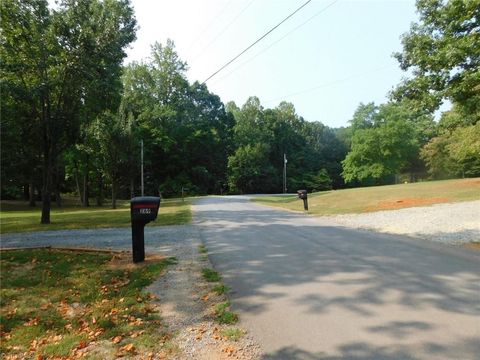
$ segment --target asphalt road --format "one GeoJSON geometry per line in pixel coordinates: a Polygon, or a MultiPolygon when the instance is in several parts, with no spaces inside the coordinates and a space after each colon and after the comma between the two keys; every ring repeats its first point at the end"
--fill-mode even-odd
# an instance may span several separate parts
{"type": "Polygon", "coordinates": [[[242,327],[246,328],[263,347],[264,359],[349,359],[362,360],[385,359],[480,359],[480,257],[477,253],[404,237],[350,229],[336,226],[328,221],[253,204],[243,197],[201,198],[194,207],[195,224],[199,226],[202,239],[207,246],[212,264],[223,274],[225,282],[232,288],[231,296],[235,312],[239,313],[242,327]]]}

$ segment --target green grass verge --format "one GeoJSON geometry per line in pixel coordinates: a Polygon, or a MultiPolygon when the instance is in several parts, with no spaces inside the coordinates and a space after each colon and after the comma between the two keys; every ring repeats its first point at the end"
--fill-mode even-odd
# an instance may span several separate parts
{"type": "Polygon", "coordinates": [[[161,326],[159,314],[150,294],[146,293],[143,288],[153,282],[173,259],[153,259],[139,265],[132,265],[127,255],[117,255],[38,249],[28,250],[4,251],[0,253],[0,277],[2,286],[0,292],[0,332],[1,336],[0,353],[7,358],[28,354],[27,358],[38,358],[71,357],[80,352],[95,353],[101,348],[101,352],[109,351],[112,353],[100,355],[110,358],[123,355],[144,354],[151,350],[164,351],[158,344],[167,342],[171,337],[161,326]],[[107,345],[98,345],[105,340],[107,345]]]}
{"type": "Polygon", "coordinates": [[[215,305],[215,309],[216,321],[221,324],[235,324],[238,320],[238,315],[230,311],[229,312],[230,304],[231,306],[230,301],[226,301],[215,305]]]}
{"type": "Polygon", "coordinates": [[[230,288],[227,286],[223,284],[220,284],[213,287],[212,291],[216,293],[218,295],[222,295],[230,291],[230,288]]]}
{"type": "Polygon", "coordinates": [[[227,328],[222,330],[221,331],[221,335],[227,339],[233,341],[237,341],[242,338],[245,334],[246,333],[242,330],[238,328],[227,328]]]}
{"type": "MultiPolygon", "coordinates": [[[[317,215],[331,215],[351,213],[360,213],[416,206],[424,206],[436,203],[455,202],[474,200],[480,200],[480,178],[447,180],[372,187],[347,189],[309,194],[308,198],[309,208],[309,213],[317,215]]],[[[267,205],[297,211],[303,211],[303,201],[292,195],[256,198],[252,200],[267,205]]]]}
{"type": "Polygon", "coordinates": [[[203,276],[206,281],[209,282],[218,282],[222,279],[220,274],[216,271],[212,269],[208,268],[203,268],[202,271],[203,276]]]}
{"type": "MultiPolygon", "coordinates": [[[[32,208],[28,207],[25,202],[9,201],[2,201],[0,215],[0,233],[6,233],[49,230],[78,229],[104,228],[115,227],[130,227],[130,201],[119,201],[117,209],[93,206],[88,208],[73,206],[67,202],[66,206],[61,208],[52,205],[51,216],[51,224],[44,225],[40,224],[41,211],[40,207],[32,208]]],[[[191,221],[192,216],[190,207],[191,203],[188,199],[184,201],[180,199],[167,199],[161,201],[158,217],[154,222],[150,222],[148,226],[175,225],[189,224],[191,221]]]]}

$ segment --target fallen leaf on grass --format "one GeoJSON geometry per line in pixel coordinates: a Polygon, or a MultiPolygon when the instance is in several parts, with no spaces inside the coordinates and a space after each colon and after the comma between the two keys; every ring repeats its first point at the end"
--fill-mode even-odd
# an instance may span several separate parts
{"type": "Polygon", "coordinates": [[[57,342],[61,341],[63,338],[63,336],[61,335],[57,335],[53,337],[52,340],[52,341],[56,343],[57,342]]]}
{"type": "Polygon", "coordinates": [[[7,317],[12,317],[10,316],[16,315],[18,308],[15,308],[11,310],[7,313],[7,317]]]}
{"type": "Polygon", "coordinates": [[[33,318],[29,319],[25,324],[24,322],[24,326],[34,326],[38,325],[39,321],[39,318],[37,317],[33,318]]]}
{"type": "Polygon", "coordinates": [[[114,344],[116,344],[120,342],[121,342],[122,338],[123,340],[122,336],[115,336],[112,341],[113,341],[114,344]]]}
{"type": "Polygon", "coordinates": [[[81,341],[77,347],[75,348],[79,350],[84,348],[87,347],[87,343],[85,341],[81,341]]]}
{"type": "Polygon", "coordinates": [[[202,299],[204,301],[208,301],[209,299],[209,295],[207,294],[203,296],[202,299]]]}
{"type": "Polygon", "coordinates": [[[129,344],[128,344],[120,348],[120,350],[127,352],[134,352],[135,350],[135,346],[131,343],[129,344]]]}
{"type": "Polygon", "coordinates": [[[135,338],[139,336],[144,334],[145,332],[145,330],[140,330],[142,331],[134,331],[130,336],[131,338],[135,338]]]}

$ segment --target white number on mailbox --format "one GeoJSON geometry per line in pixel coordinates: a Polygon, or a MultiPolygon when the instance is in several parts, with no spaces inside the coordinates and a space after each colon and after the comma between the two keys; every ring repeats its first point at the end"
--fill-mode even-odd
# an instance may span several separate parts
{"type": "Polygon", "coordinates": [[[149,208],[140,208],[139,210],[140,214],[151,214],[151,209],[149,208]]]}

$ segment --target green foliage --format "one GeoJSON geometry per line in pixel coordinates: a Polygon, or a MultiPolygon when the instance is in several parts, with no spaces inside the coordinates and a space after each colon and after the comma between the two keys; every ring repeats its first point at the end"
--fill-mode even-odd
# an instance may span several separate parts
{"type": "Polygon", "coordinates": [[[233,156],[229,157],[228,165],[229,175],[229,185],[232,190],[236,192],[245,192],[249,193],[254,192],[259,189],[265,189],[266,192],[275,190],[272,181],[275,175],[275,171],[269,160],[269,145],[262,143],[258,143],[254,145],[248,145],[238,148],[233,156]]]}
{"type": "Polygon", "coordinates": [[[143,138],[145,154],[146,187],[155,193],[159,188],[164,196],[179,195],[183,187],[191,194],[221,192],[225,188],[227,159],[231,146],[233,120],[232,116],[227,114],[219,97],[209,92],[206,85],[197,83],[189,84],[185,74],[187,68],[185,63],[179,59],[173,42],[169,40],[166,45],[156,43],[152,48],[151,60],[147,63],[133,63],[126,68],[124,79],[124,94],[119,114],[130,123],[132,135],[137,143],[143,138]]]}
{"type": "Polygon", "coordinates": [[[234,136],[236,148],[235,153],[229,157],[228,168],[229,187],[231,191],[245,193],[265,193],[282,191],[283,155],[287,156],[287,185],[289,189],[307,188],[311,190],[315,188],[328,188],[333,185],[337,187],[343,184],[340,174],[341,170],[339,164],[340,160],[344,158],[346,151],[346,145],[336,136],[335,132],[318,122],[306,122],[296,114],[294,106],[290,103],[282,102],[274,109],[263,109],[257,97],[250,97],[240,110],[234,103],[229,103],[227,107],[235,118],[234,136]],[[320,181],[319,173],[324,168],[330,180],[330,184],[326,184],[324,179],[320,181]]]}
{"type": "Polygon", "coordinates": [[[447,178],[456,176],[469,177],[480,176],[480,122],[475,123],[477,124],[464,127],[458,127],[452,132],[446,132],[439,136],[434,138],[423,148],[421,153],[422,159],[426,162],[429,173],[433,178],[447,178]]]}
{"type": "Polygon", "coordinates": [[[325,169],[322,169],[317,173],[309,176],[306,181],[306,187],[312,191],[332,190],[332,180],[325,169]]]}
{"type": "MultiPolygon", "coordinates": [[[[115,107],[119,99],[119,76],[123,59],[126,55],[123,49],[135,39],[136,24],[129,1],[103,1],[91,0],[78,3],[69,1],[61,2],[53,11],[46,0],[15,1],[7,0],[2,3],[1,21],[2,25],[1,51],[2,63],[2,97],[6,98],[6,123],[18,123],[7,137],[12,141],[7,151],[12,151],[22,148],[27,156],[23,163],[33,165],[25,178],[17,180],[41,181],[43,198],[42,223],[50,223],[50,195],[53,190],[59,191],[59,166],[63,153],[78,140],[81,126],[93,120],[101,111],[115,107]],[[36,167],[41,168],[42,179],[32,179],[36,167]],[[23,134],[16,131],[24,126],[27,131],[23,134]]],[[[16,180],[16,172],[7,176],[16,180]]]]}
{"type": "Polygon", "coordinates": [[[420,102],[423,107],[431,111],[438,108],[444,98],[449,99],[463,108],[466,113],[475,115],[478,120],[480,113],[480,94],[478,90],[480,83],[480,45],[478,29],[480,25],[480,8],[478,0],[465,1],[461,0],[442,1],[434,0],[418,0],[416,4],[420,18],[418,23],[412,24],[410,31],[403,36],[403,52],[395,54],[403,70],[411,69],[413,73],[413,77],[401,83],[393,94],[397,98],[409,98],[420,102]]]}
{"type": "Polygon", "coordinates": [[[353,133],[351,150],[343,162],[343,175],[347,183],[356,180],[362,182],[370,179],[378,183],[383,179],[401,172],[415,169],[418,165],[417,160],[421,145],[432,135],[433,121],[430,116],[412,109],[409,102],[391,103],[376,107],[360,105],[352,121],[356,124],[352,129],[353,133]]]}

